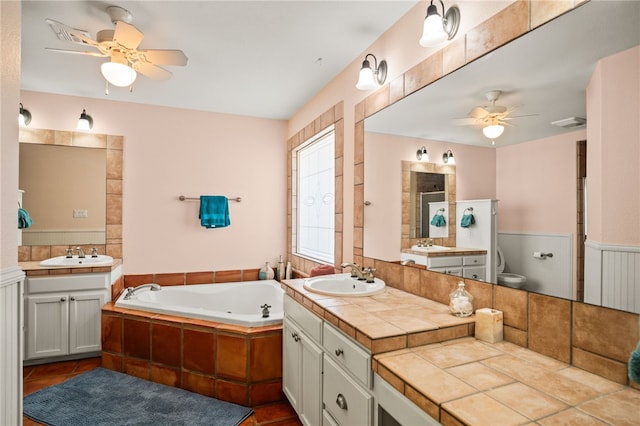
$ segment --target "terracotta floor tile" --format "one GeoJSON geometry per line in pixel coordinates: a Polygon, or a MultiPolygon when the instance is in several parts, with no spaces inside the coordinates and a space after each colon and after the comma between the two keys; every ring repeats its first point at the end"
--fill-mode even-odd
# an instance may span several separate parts
{"type": "Polygon", "coordinates": [[[283,403],[278,403],[266,405],[254,408],[254,415],[255,419],[258,424],[268,422],[293,418],[298,418],[294,410],[288,402],[281,402],[283,403]]]}
{"type": "Polygon", "coordinates": [[[487,395],[499,401],[508,407],[522,414],[532,420],[536,420],[567,409],[567,405],[550,396],[536,390],[521,383],[514,383],[487,392],[487,395]]]}
{"type": "Polygon", "coordinates": [[[63,362],[49,364],[44,364],[35,366],[34,370],[29,376],[29,380],[35,380],[44,377],[60,375],[67,375],[72,373],[76,367],[77,361],[67,361],[63,362]]]}
{"type": "Polygon", "coordinates": [[[45,377],[35,380],[24,382],[23,387],[23,394],[25,396],[43,388],[60,383],[68,379],[70,377],[66,375],[60,375],[56,376],[45,377]]]}
{"type": "Polygon", "coordinates": [[[582,404],[579,408],[595,417],[608,423],[620,426],[637,426],[640,422],[640,392],[628,388],[623,390],[589,402],[582,404]]]}

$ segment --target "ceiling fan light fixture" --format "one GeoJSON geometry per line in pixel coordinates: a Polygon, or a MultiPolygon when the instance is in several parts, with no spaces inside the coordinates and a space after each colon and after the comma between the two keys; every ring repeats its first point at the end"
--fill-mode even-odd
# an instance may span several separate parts
{"type": "Polygon", "coordinates": [[[32,119],[32,116],[30,112],[24,108],[22,103],[19,103],[19,115],[18,119],[19,125],[23,127],[28,126],[32,119]]]}
{"type": "Polygon", "coordinates": [[[488,138],[493,140],[501,136],[504,131],[504,126],[500,124],[492,124],[487,126],[482,129],[484,135],[488,138]]]}
{"type": "Polygon", "coordinates": [[[427,13],[423,25],[423,33],[419,42],[422,47],[431,47],[442,43],[447,40],[451,40],[456,34],[459,27],[460,19],[460,12],[457,6],[452,6],[445,11],[444,3],[440,0],[443,14],[441,17],[437,10],[437,6],[433,4],[433,0],[431,2],[427,9],[427,13]]]}
{"type": "Polygon", "coordinates": [[[357,90],[372,90],[383,84],[386,80],[387,72],[387,64],[385,60],[382,60],[378,65],[377,58],[372,54],[367,54],[361,68],[356,86],[357,90]],[[374,59],[374,68],[371,68],[370,60],[366,59],[370,56],[374,59]]]}
{"type": "Polygon", "coordinates": [[[85,109],[83,109],[83,110],[78,121],[77,128],[78,131],[89,131],[92,129],[93,125],[93,120],[91,116],[87,114],[85,109]]]}
{"type": "Polygon", "coordinates": [[[110,62],[106,62],[101,65],[101,72],[104,78],[111,84],[118,87],[126,87],[132,85],[135,81],[137,77],[136,71],[125,63],[114,60],[110,62]]]}

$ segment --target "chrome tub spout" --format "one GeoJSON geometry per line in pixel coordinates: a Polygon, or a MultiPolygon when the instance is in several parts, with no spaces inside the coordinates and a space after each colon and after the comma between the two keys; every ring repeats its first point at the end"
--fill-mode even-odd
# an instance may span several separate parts
{"type": "Polygon", "coordinates": [[[124,300],[128,300],[137,292],[142,289],[148,288],[152,291],[157,291],[161,290],[161,286],[159,284],[155,283],[150,283],[148,284],[144,284],[134,288],[135,287],[127,287],[126,289],[126,293],[124,297],[124,300]]]}

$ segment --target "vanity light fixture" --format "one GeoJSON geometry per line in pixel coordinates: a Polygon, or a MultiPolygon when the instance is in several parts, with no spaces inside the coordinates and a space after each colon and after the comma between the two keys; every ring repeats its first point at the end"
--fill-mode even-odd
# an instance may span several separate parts
{"type": "Polygon", "coordinates": [[[78,121],[77,130],[80,131],[88,131],[92,129],[93,125],[93,120],[91,116],[87,114],[85,109],[83,109],[83,110],[78,121]]]}
{"type": "Polygon", "coordinates": [[[422,146],[417,152],[416,156],[419,162],[420,161],[425,162],[429,162],[429,158],[427,150],[425,147],[426,146],[422,146]]]}
{"type": "Polygon", "coordinates": [[[442,158],[444,163],[450,165],[454,165],[456,164],[454,156],[451,150],[447,150],[443,155],[442,158]]]}
{"type": "Polygon", "coordinates": [[[111,52],[111,61],[103,63],[101,66],[101,72],[104,78],[112,85],[120,87],[126,87],[132,85],[136,79],[137,75],[136,71],[128,65],[128,61],[123,53],[119,54],[116,52],[111,52]]]}
{"type": "Polygon", "coordinates": [[[18,121],[20,126],[28,126],[31,121],[32,117],[31,113],[28,110],[24,109],[23,104],[19,102],[19,114],[18,121]]]}
{"type": "Polygon", "coordinates": [[[358,81],[355,87],[360,90],[372,90],[385,83],[387,73],[387,64],[385,60],[382,60],[378,65],[377,58],[372,54],[367,54],[361,68],[358,81]],[[370,63],[367,59],[369,56],[373,57],[374,63],[374,69],[372,69],[370,63]]]}
{"type": "Polygon", "coordinates": [[[433,0],[431,2],[427,9],[427,13],[423,27],[423,33],[419,43],[424,47],[435,46],[447,40],[451,40],[457,32],[460,22],[460,9],[456,6],[451,6],[446,12],[443,1],[439,0],[442,6],[442,17],[438,14],[437,6],[433,4],[433,0]]]}

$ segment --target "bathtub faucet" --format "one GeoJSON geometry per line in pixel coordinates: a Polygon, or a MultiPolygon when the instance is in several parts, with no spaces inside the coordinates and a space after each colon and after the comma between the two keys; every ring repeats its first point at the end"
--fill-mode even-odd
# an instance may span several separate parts
{"type": "Polygon", "coordinates": [[[161,290],[161,286],[158,284],[154,283],[150,283],[148,284],[140,285],[140,286],[133,288],[135,287],[127,287],[126,290],[127,292],[124,297],[124,300],[128,300],[138,291],[145,288],[150,288],[151,291],[157,291],[161,290]]]}

